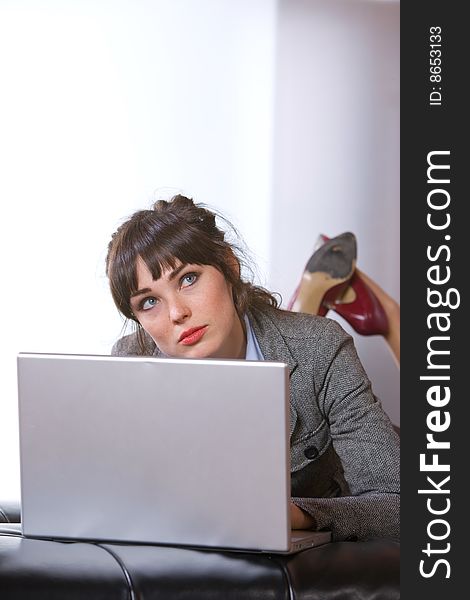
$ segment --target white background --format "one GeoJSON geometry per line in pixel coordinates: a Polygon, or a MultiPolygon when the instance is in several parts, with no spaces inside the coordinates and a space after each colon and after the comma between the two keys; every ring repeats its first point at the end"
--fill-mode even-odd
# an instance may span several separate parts
{"type": "MultiPolygon", "coordinates": [[[[122,322],[111,300],[103,270],[108,240],[123,218],[158,199],[181,191],[225,213],[240,231],[258,267],[257,282],[281,294],[286,305],[320,232],[331,237],[349,229],[358,235],[358,265],[398,300],[399,294],[399,2],[340,0],[108,0],[0,0],[0,170],[2,291],[0,295],[2,323],[0,410],[0,499],[20,498],[16,382],[16,353],[22,351],[107,354],[121,332],[122,322]]],[[[399,373],[381,337],[356,337],[358,349],[377,393],[394,422],[399,423],[399,373]]]]}

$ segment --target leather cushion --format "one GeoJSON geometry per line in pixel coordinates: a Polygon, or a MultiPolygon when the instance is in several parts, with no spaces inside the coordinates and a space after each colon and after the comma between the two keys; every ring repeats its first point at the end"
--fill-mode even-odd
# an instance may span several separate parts
{"type": "Polygon", "coordinates": [[[272,561],[269,555],[231,552],[219,552],[160,546],[132,546],[111,544],[104,546],[114,554],[126,569],[132,582],[136,597],[142,600],[190,600],[222,599],[227,600],[263,600],[286,600],[290,598],[282,569],[272,561]]]}
{"type": "Polygon", "coordinates": [[[90,600],[129,600],[131,596],[129,585],[121,568],[111,555],[97,545],[82,543],[63,543],[45,540],[27,539],[13,535],[0,534],[0,599],[5,600],[81,600],[85,599],[90,600]]]}
{"type": "Polygon", "coordinates": [[[400,546],[398,542],[383,539],[364,542],[338,542],[311,549],[292,556],[281,558],[293,596],[297,600],[349,600],[353,598],[359,600],[398,600],[400,596],[400,546]]]}
{"type": "Polygon", "coordinates": [[[18,526],[4,525],[0,528],[0,596],[1,600],[32,599],[69,600],[92,599],[187,600],[204,599],[285,600],[351,600],[397,600],[400,596],[400,547],[398,543],[386,540],[363,542],[336,542],[288,556],[221,552],[172,547],[141,545],[73,543],[21,538],[18,526]]]}

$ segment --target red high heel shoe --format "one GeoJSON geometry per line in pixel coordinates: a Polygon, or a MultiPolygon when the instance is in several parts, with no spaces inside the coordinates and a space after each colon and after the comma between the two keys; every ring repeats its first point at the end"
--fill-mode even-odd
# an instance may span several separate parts
{"type": "Polygon", "coordinates": [[[355,270],[357,250],[356,239],[353,233],[346,232],[333,238],[329,239],[325,236],[321,236],[319,245],[312,255],[307,263],[300,283],[294,293],[288,305],[288,310],[310,313],[322,316],[326,315],[330,304],[334,303],[344,293],[355,270]]]}
{"type": "Polygon", "coordinates": [[[332,302],[325,301],[327,308],[333,310],[345,319],[353,328],[358,333],[362,335],[385,335],[388,331],[389,326],[387,316],[379,300],[372,290],[357,273],[356,271],[349,282],[349,286],[341,297],[332,302]]]}

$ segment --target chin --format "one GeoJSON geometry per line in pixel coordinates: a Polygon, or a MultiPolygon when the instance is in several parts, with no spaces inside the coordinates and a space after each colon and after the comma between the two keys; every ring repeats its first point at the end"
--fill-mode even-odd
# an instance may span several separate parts
{"type": "Polygon", "coordinates": [[[199,347],[195,347],[184,353],[181,357],[184,358],[202,359],[209,358],[215,358],[216,351],[209,348],[199,347]]]}

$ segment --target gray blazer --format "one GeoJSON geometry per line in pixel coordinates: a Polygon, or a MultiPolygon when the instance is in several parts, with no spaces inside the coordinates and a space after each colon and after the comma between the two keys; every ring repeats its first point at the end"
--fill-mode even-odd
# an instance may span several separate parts
{"type": "MultiPolygon", "coordinates": [[[[315,517],[317,529],[330,529],[335,540],[387,537],[399,539],[399,440],[388,417],[372,391],[370,382],[357,355],[352,338],[340,326],[337,322],[327,318],[267,308],[260,311],[249,312],[248,316],[265,359],[286,362],[290,368],[291,407],[291,491],[294,503],[315,517]]],[[[111,350],[113,355],[143,355],[163,356],[151,338],[147,336],[145,353],[140,352],[135,333],[119,339],[111,350]]]]}

